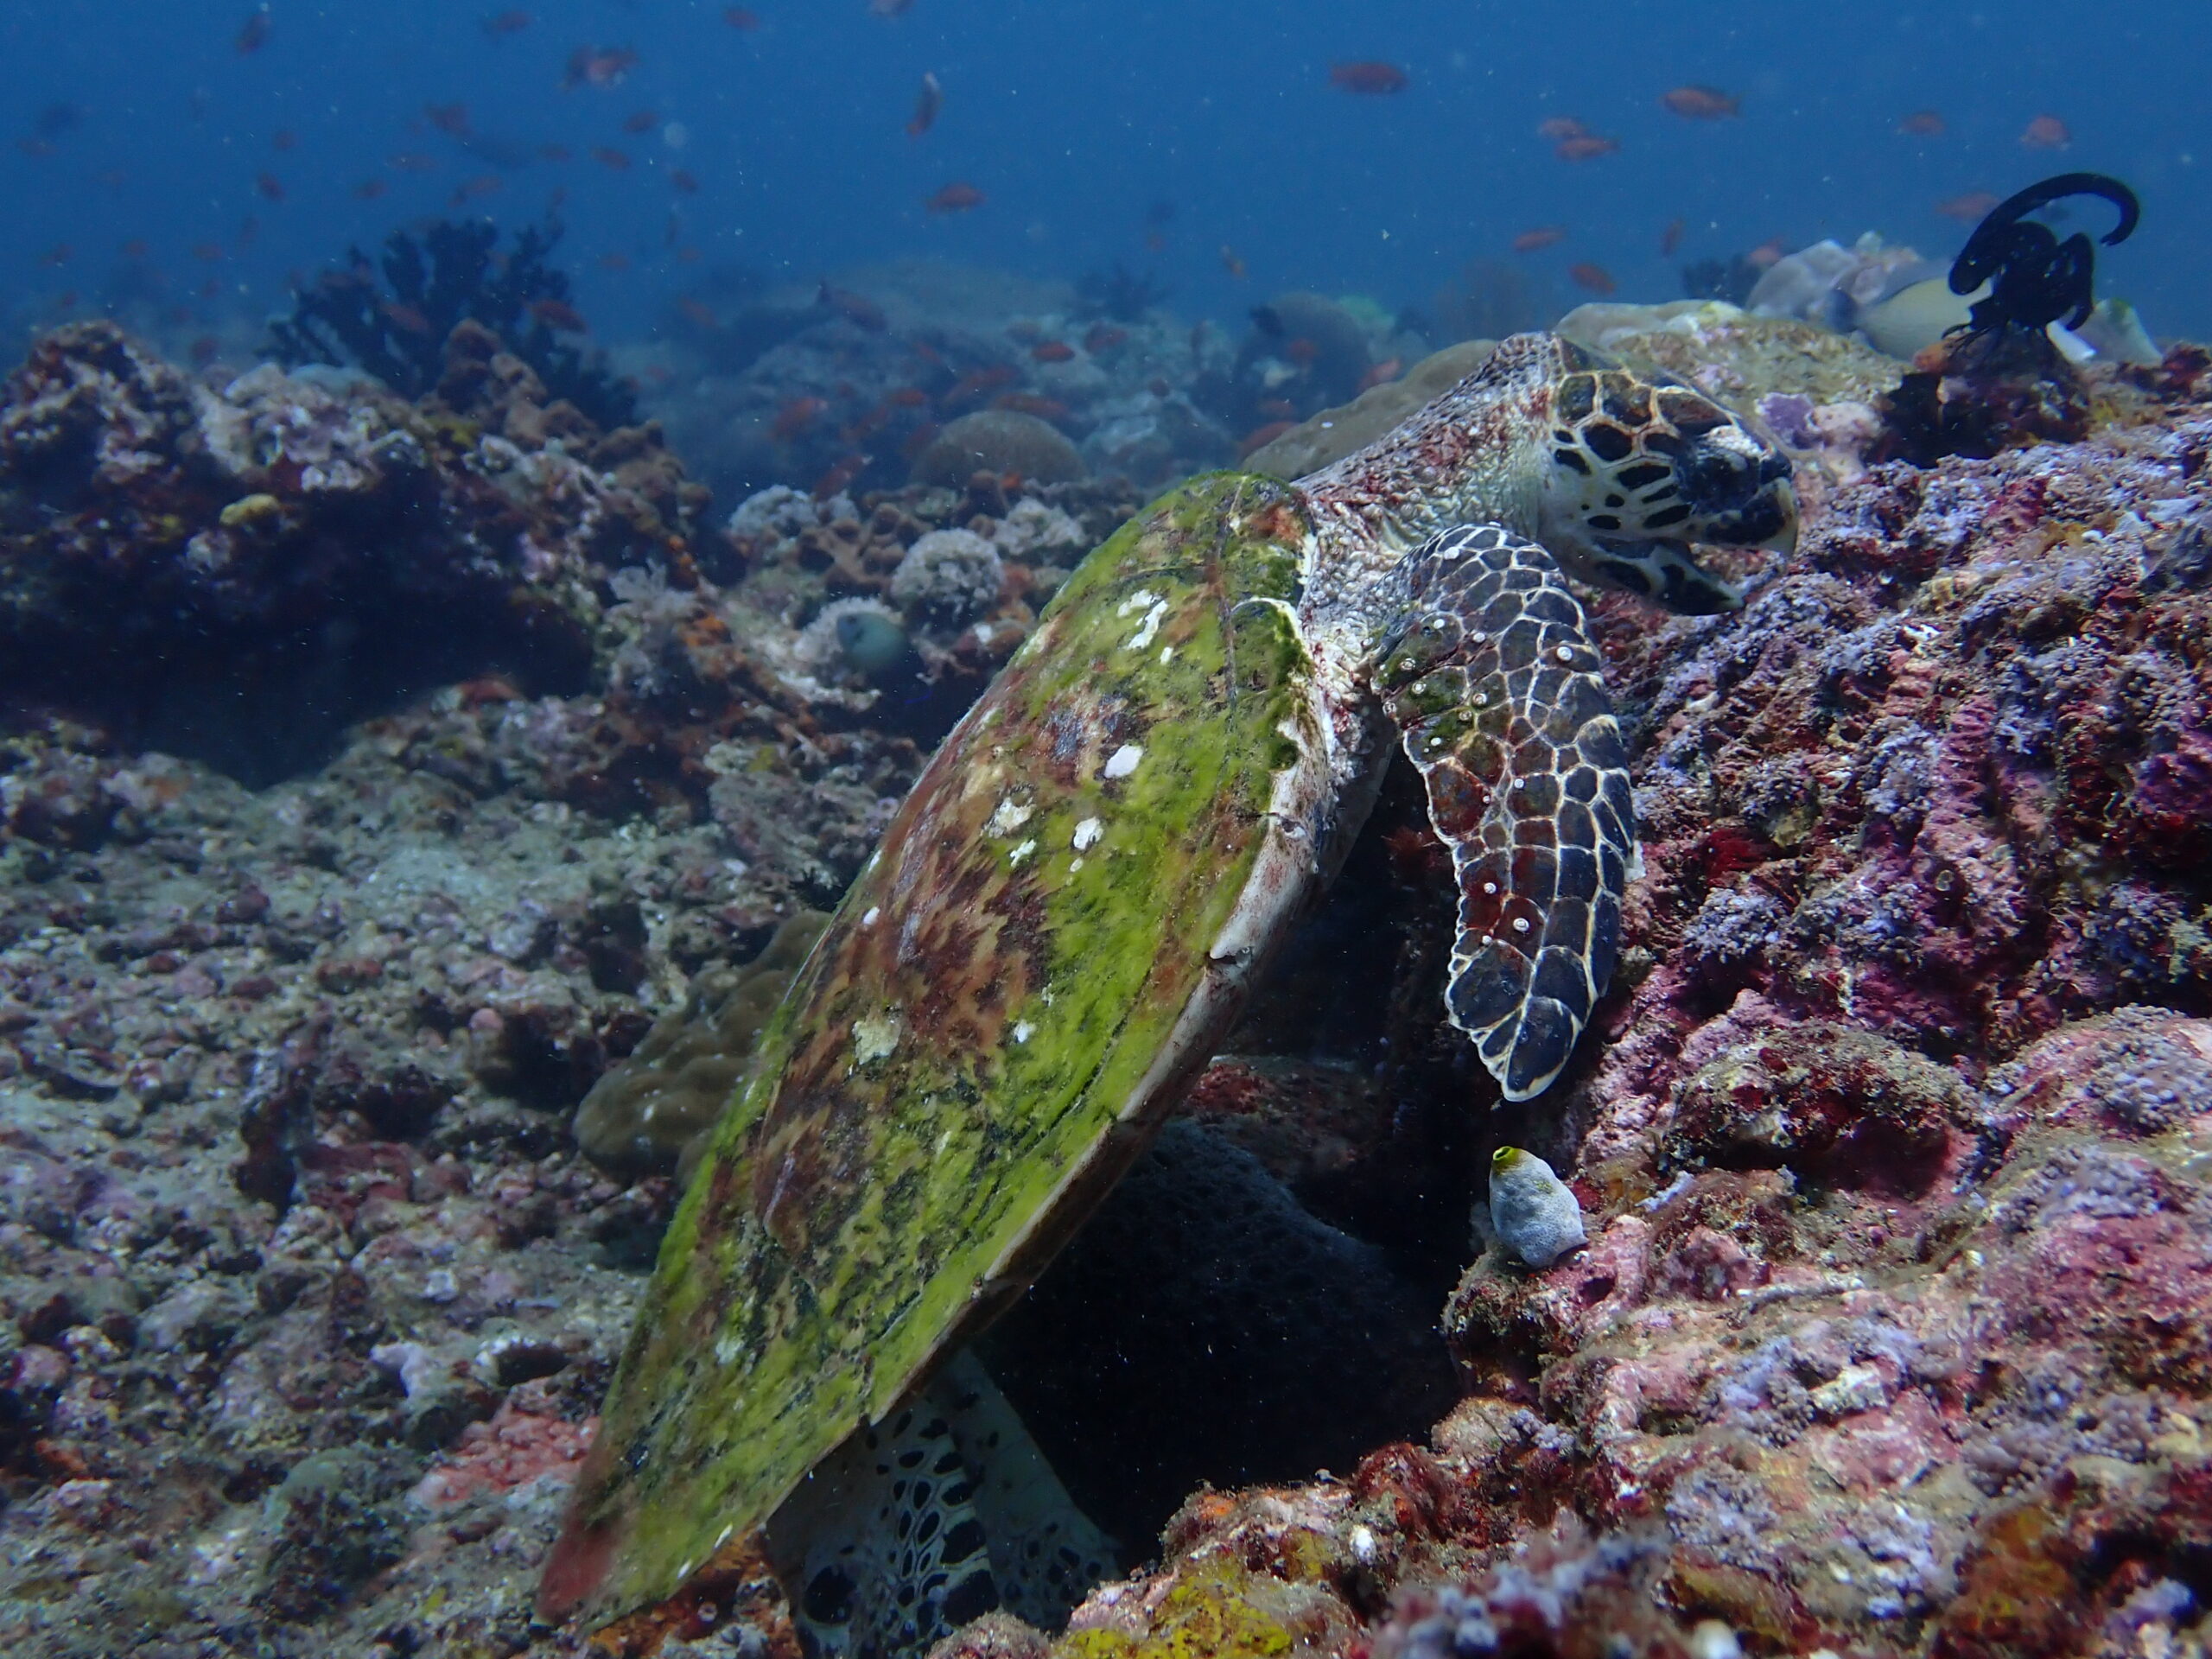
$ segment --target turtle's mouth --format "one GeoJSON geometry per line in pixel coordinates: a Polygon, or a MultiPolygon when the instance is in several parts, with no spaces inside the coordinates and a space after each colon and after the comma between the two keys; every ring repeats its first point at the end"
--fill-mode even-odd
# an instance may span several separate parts
{"type": "Polygon", "coordinates": [[[1693,544],[1686,541],[1657,539],[1630,540],[1599,538],[1592,574],[1605,583],[1650,600],[1681,615],[1717,615],[1741,609],[1744,602],[1740,590],[1706,568],[1698,561],[1693,544]]]}
{"type": "Polygon", "coordinates": [[[1684,495],[1698,539],[1719,545],[1761,549],[1789,554],[1795,551],[1799,520],[1789,460],[1777,452],[1764,456],[1752,469],[1731,454],[1726,468],[1687,467],[1684,471],[1684,495]]]}

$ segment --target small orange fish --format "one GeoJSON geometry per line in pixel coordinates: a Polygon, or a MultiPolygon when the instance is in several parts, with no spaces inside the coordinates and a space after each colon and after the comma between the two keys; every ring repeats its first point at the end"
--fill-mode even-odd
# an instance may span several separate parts
{"type": "Polygon", "coordinates": [[[612,170],[626,172],[632,166],[632,159],[626,152],[610,146],[594,147],[590,153],[593,159],[612,170]]]}
{"type": "Polygon", "coordinates": [[[828,409],[827,402],[819,397],[798,396],[787,400],[779,409],[771,428],[771,436],[776,442],[788,443],[800,436],[817,423],[828,409]]]}
{"type": "Polygon", "coordinates": [[[144,260],[150,255],[150,245],[144,238],[132,238],[123,245],[121,251],[125,258],[134,260],[144,260]]]}
{"type": "Polygon", "coordinates": [[[624,132],[635,136],[650,132],[661,124],[661,118],[658,111],[651,110],[640,110],[626,118],[621,124],[624,132]]]}
{"type": "Polygon", "coordinates": [[[1573,117],[1557,116],[1547,118],[1539,124],[1537,130],[1539,136],[1554,142],[1588,136],[1589,130],[1584,123],[1573,117]]]}
{"type": "Polygon", "coordinates": [[[565,90],[581,86],[604,88],[620,85],[639,60],[635,51],[627,48],[607,48],[584,47],[577,48],[569,58],[563,84],[565,90]]]}
{"type": "Polygon", "coordinates": [[[1590,160],[1617,153],[1620,147],[1618,140],[1588,133],[1581,133],[1561,138],[1555,146],[1554,153],[1560,159],[1578,162],[1590,160]]]}
{"type": "Polygon", "coordinates": [[[604,254],[596,262],[600,269],[611,272],[620,272],[631,270],[632,262],[628,255],[619,251],[604,254]]]}
{"type": "Polygon", "coordinates": [[[297,136],[289,129],[279,129],[271,135],[271,147],[280,152],[288,152],[296,148],[297,136]]]}
{"type": "Polygon", "coordinates": [[[1297,415],[1297,406],[1284,397],[1259,400],[1255,405],[1255,412],[1273,419],[1294,420],[1297,415]]]}
{"type": "Polygon", "coordinates": [[[405,332],[419,335],[429,335],[432,331],[432,326],[426,316],[417,308],[397,302],[385,302],[379,308],[380,312],[397,327],[405,332]]]}
{"type": "Polygon", "coordinates": [[[448,200],[449,205],[456,207],[497,194],[505,188],[505,180],[498,175],[483,175],[464,181],[454,189],[448,200]]]}
{"type": "Polygon", "coordinates": [[[1575,283],[1588,292],[1602,296],[1615,292],[1618,285],[1611,275],[1602,267],[1593,263],[1583,262],[1569,266],[1567,275],[1575,283]]]}
{"type": "Polygon", "coordinates": [[[1319,347],[1313,340],[1301,336],[1288,340],[1281,348],[1281,355],[1286,360],[1304,367],[1310,367],[1319,356],[1319,347]]]}
{"type": "Polygon", "coordinates": [[[1681,246],[1686,228],[1684,220],[1678,217],[1669,222],[1662,231],[1659,242],[1659,249],[1662,257],[1672,257],[1681,246]]]}
{"type": "Polygon", "coordinates": [[[1371,365],[1361,377],[1358,388],[1362,392],[1396,379],[1402,370],[1403,362],[1401,357],[1395,357],[1371,365]]]}
{"type": "Polygon", "coordinates": [[[588,333],[588,325],[584,317],[571,306],[560,300],[546,297],[533,301],[527,308],[533,317],[553,332],[588,333]]]}
{"type": "Polygon", "coordinates": [[[1711,120],[1737,117],[1739,112],[1739,102],[1736,98],[1710,86],[1688,84],[1669,90],[1662,95],[1661,102],[1669,111],[1685,118],[1711,120]]]}
{"type": "Polygon", "coordinates": [[[1940,112],[1931,108],[1910,112],[1900,118],[1894,130],[1899,135],[1920,137],[1936,137],[1943,136],[1947,130],[1947,123],[1940,112]]]}
{"type": "Polygon", "coordinates": [[[1233,279],[1243,280],[1248,276],[1248,268],[1244,260],[1229,245],[1224,243],[1220,249],[1220,260],[1224,270],[1233,279]]]}
{"type": "Polygon", "coordinates": [[[1049,423],[1064,420],[1070,412],[1066,404],[1047,397],[1019,392],[1002,393],[992,400],[991,406],[995,409],[1024,413],[1049,423]]]}
{"type": "Polygon", "coordinates": [[[970,402],[978,402],[1011,383],[1016,377],[1016,371],[1008,365],[998,364],[974,371],[962,377],[940,398],[940,406],[949,409],[970,402]]]}
{"type": "Polygon", "coordinates": [[[273,174],[264,171],[257,175],[255,182],[256,192],[264,199],[272,202],[282,202],[285,198],[285,189],[282,182],[273,174]]]}
{"type": "Polygon", "coordinates": [[[1128,337],[1126,330],[1103,322],[1094,325],[1086,334],[1083,344],[1086,353],[1095,355],[1124,343],[1128,337]]]}
{"type": "Polygon", "coordinates": [[[933,73],[925,72],[912,116],[906,125],[906,131],[910,139],[918,139],[931,128],[941,110],[943,99],[941,85],[933,73]]]}
{"type": "Polygon", "coordinates": [[[1060,363],[1072,360],[1076,355],[1074,348],[1058,340],[1051,340],[1041,342],[1032,348],[1030,354],[1033,359],[1041,363],[1060,363]]]}
{"type": "Polygon", "coordinates": [[[240,29],[235,40],[236,51],[241,55],[251,55],[257,52],[267,43],[271,33],[271,22],[266,4],[251,15],[240,29]]]}
{"type": "Polygon", "coordinates": [[[1747,263],[1762,270],[1769,269],[1780,262],[1787,251],[1787,247],[1783,237],[1775,237],[1751,249],[1744,256],[1747,263]]]}
{"type": "Polygon", "coordinates": [[[1564,239],[1567,233],[1564,226],[1547,226],[1527,230],[1515,236],[1510,242],[1511,250],[1519,253],[1534,252],[1555,245],[1564,239]]]}
{"type": "Polygon", "coordinates": [[[926,200],[925,207],[931,213],[950,213],[969,211],[982,205],[985,200],[984,194],[970,184],[957,181],[947,184],[926,200]]]}
{"type": "Polygon", "coordinates": [[[1329,69],[1329,84],[1341,91],[1361,95],[1392,95],[1404,91],[1410,82],[1406,72],[1394,64],[1379,60],[1358,60],[1333,63],[1329,69]]]}
{"type": "Polygon", "coordinates": [[[1964,222],[1978,222],[1999,203],[2000,198],[1988,191],[1974,191],[1962,194],[1937,202],[1935,209],[1939,214],[1964,222]]]}
{"type": "Polygon", "coordinates": [[[887,395],[886,402],[896,408],[912,408],[927,406],[929,400],[928,394],[918,387],[904,386],[893,390],[887,395]]]}
{"type": "Polygon", "coordinates": [[[495,39],[517,34],[528,28],[535,19],[530,12],[517,8],[499,12],[483,19],[480,26],[486,35],[495,39]]]}
{"type": "Polygon", "coordinates": [[[385,194],[389,188],[387,181],[380,178],[372,178],[355,186],[352,193],[356,198],[365,200],[374,200],[385,194]]]}
{"type": "Polygon", "coordinates": [[[2037,149],[2063,149],[2070,146],[2071,134],[2065,123],[2057,117],[2044,112],[2032,118],[2018,140],[2024,147],[2037,149]]]}
{"type": "Polygon", "coordinates": [[[826,500],[835,496],[859,476],[869,463],[869,457],[855,453],[841,457],[813,484],[812,495],[817,500],[826,500]]]}
{"type": "Polygon", "coordinates": [[[835,287],[825,281],[819,284],[817,303],[866,331],[879,333],[887,328],[889,321],[880,306],[864,295],[835,287]]]}
{"type": "Polygon", "coordinates": [[[741,31],[750,31],[759,29],[760,22],[758,15],[747,8],[729,5],[723,10],[722,16],[727,25],[741,31]]]}
{"type": "Polygon", "coordinates": [[[209,263],[219,262],[226,257],[225,251],[218,242],[202,241],[193,245],[189,251],[194,258],[209,263]]]}
{"type": "Polygon", "coordinates": [[[1295,423],[1287,419],[1279,419],[1268,423],[1246,434],[1238,442],[1239,459],[1249,455],[1291,429],[1295,423]]]}
{"type": "Polygon", "coordinates": [[[696,194],[701,188],[697,178],[686,169],[680,168],[671,168],[669,178],[671,187],[681,194],[696,194]]]}
{"type": "Polygon", "coordinates": [[[466,137],[470,134],[470,123],[466,105],[461,102],[425,105],[423,111],[425,118],[433,128],[453,137],[466,137]]]}
{"type": "Polygon", "coordinates": [[[676,302],[677,309],[685,319],[699,327],[708,330],[719,329],[721,325],[718,315],[704,303],[695,297],[685,296],[679,296],[676,302]]]}
{"type": "Polygon", "coordinates": [[[942,428],[935,422],[923,421],[900,442],[899,452],[902,457],[911,463],[933,442],[941,433],[942,428]]]}

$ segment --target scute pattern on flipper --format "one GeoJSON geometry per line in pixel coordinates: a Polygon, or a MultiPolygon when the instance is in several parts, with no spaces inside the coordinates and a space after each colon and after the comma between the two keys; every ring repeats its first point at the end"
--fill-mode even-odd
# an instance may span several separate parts
{"type": "Polygon", "coordinates": [[[770,1554],[791,1596],[793,1617],[821,1659],[883,1659],[918,1653],[960,1624],[1001,1604],[982,1521],[976,1510],[976,1482],[934,1392],[927,1391],[878,1425],[862,1430],[825,1459],[787,1503],[770,1528],[770,1554]]]}
{"type": "Polygon", "coordinates": [[[980,1613],[999,1606],[1039,1629],[1058,1629],[1084,1595],[1118,1570],[1112,1541],[1077,1508],[979,1359],[962,1348],[913,1400],[880,1424],[859,1432],[823,1461],[778,1511],[768,1527],[770,1556],[791,1595],[793,1615],[821,1659],[910,1659],[980,1613]]]}
{"type": "Polygon", "coordinates": [[[1427,787],[1433,827],[1452,851],[1461,902],[1446,1000],[1452,1024],[1470,1033],[1508,1099],[1527,1099],[1548,1087],[1565,1065],[1616,964],[1622,898],[1636,855],[1635,817],[1626,752],[1582,613],[1548,551],[1494,526],[1461,526],[1433,536],[1408,559],[1405,620],[1380,652],[1375,683],[1427,787]]]}

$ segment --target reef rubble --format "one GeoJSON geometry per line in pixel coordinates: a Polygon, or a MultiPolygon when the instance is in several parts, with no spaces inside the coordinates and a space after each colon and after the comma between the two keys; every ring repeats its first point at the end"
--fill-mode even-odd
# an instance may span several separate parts
{"type": "MultiPolygon", "coordinates": [[[[1390,786],[1335,896],[1196,1090],[1167,1148],[1203,1180],[1098,1219],[1150,1277],[1121,1351],[1065,1355],[1116,1272],[1080,1239],[993,1351],[1062,1356],[1007,1389],[1077,1492],[1187,1493],[1056,1634],[992,1614],[941,1646],[938,1657],[1548,1654],[2183,1655],[2205,1649],[2212,1566],[2212,385],[2202,352],[2092,376],[2081,435],[1918,464],[1889,458],[1859,359],[1804,385],[1751,385],[1778,336],[1732,313],[1720,373],[1803,433],[1804,535],[1732,616],[1663,619],[1617,594],[1592,607],[1635,753],[1645,874],[1630,894],[1621,972],[1569,1074],[1544,1102],[1508,1108],[1438,1014],[1448,882],[1408,791],[1390,786]],[[1344,1447],[1327,1401],[1268,1415],[1230,1467],[1181,1381],[1238,1386],[1221,1355],[1246,1328],[1280,1383],[1370,1365],[1375,1418],[1344,1447]],[[1492,1151],[1510,1144],[1550,1163],[1580,1202],[1587,1244],[1537,1271],[1468,1236],[1492,1151]],[[1081,1415],[1116,1396],[1163,1422],[1157,1457],[1081,1415]],[[1180,1217],[1227,1241],[1237,1273],[1178,1262],[1180,1217]]],[[[919,761],[1082,554],[1139,499],[1115,479],[758,493],[721,520],[652,429],[578,427],[466,332],[442,389],[413,404],[358,381],[267,371],[208,385],[111,331],[79,327],[38,344],[0,417],[0,1649],[32,1656],[577,1655],[583,1638],[531,1624],[530,1594],[670,1202],[669,1147],[607,1171],[578,1150],[575,1110],[663,1016],[718,986],[851,879],[919,761]],[[247,661],[232,683],[304,696],[315,653],[251,655],[364,615],[447,638],[416,685],[280,777],[237,775],[225,742],[164,749],[229,717],[148,720],[149,663],[247,661]],[[553,635],[558,673],[516,643],[553,635]]],[[[759,1555],[734,1548],[620,1649],[797,1659],[794,1630],[759,1555]]],[[[1715,313],[1686,311],[1663,343],[1693,355],[1715,313]]]]}

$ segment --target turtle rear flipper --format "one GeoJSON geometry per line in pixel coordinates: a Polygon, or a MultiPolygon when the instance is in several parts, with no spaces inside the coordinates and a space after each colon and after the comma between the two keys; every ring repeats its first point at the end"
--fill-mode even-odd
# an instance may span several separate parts
{"type": "Polygon", "coordinates": [[[1555,1079],[1609,980],[1618,955],[1621,900],[1636,855],[1635,821],[1626,753],[1581,610],[1545,550],[1495,526],[1460,526],[1430,537],[1407,561],[1407,611],[1380,657],[1375,682],[1426,785],[1433,827],[1451,849],[1461,900],[1446,1000],[1452,1024],[1469,1033],[1508,1100],[1531,1098],[1555,1079]]]}

